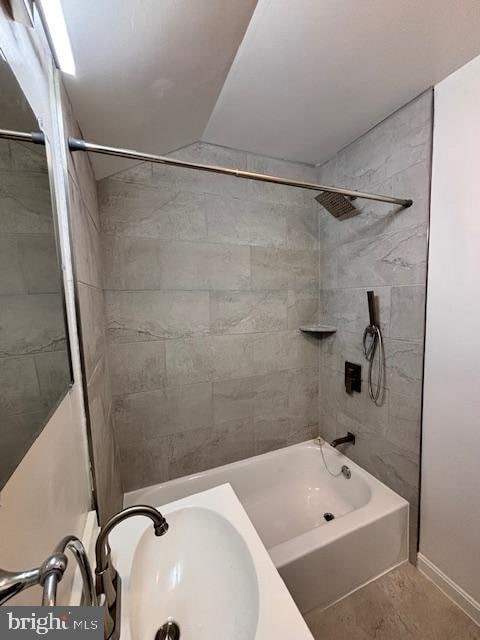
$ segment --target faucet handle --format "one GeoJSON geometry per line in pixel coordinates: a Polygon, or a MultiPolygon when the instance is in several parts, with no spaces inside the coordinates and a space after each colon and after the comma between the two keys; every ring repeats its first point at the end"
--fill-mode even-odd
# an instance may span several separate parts
{"type": "Polygon", "coordinates": [[[56,606],[56,596],[58,583],[62,580],[68,564],[68,559],[65,553],[58,551],[56,551],[46,559],[42,564],[40,568],[40,572],[39,581],[43,588],[42,606],[56,606]]]}

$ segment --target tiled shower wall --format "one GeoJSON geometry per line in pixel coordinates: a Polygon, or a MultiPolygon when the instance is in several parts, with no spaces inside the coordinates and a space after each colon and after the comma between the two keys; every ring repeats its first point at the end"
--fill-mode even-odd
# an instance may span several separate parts
{"type": "MultiPolygon", "coordinates": [[[[123,496],[118,451],[113,424],[113,410],[107,352],[105,308],[100,226],[95,179],[88,155],[81,152],[68,154],[69,204],[73,252],[79,311],[84,374],[86,382],[86,408],[88,419],[95,480],[95,487],[99,520],[101,525],[123,507],[123,496]]],[[[62,88],[62,106],[66,135],[82,138],[67,94],[62,88]]]]}
{"type": "MultiPolygon", "coordinates": [[[[318,430],[318,342],[299,333],[298,326],[318,316],[318,209],[311,192],[144,163],[98,182],[104,256],[104,280],[116,431],[121,453],[121,472],[125,491],[240,459],[312,437],[318,430]]],[[[314,167],[272,160],[211,145],[196,144],[172,155],[185,159],[311,180],[315,179],[314,167]]]]}
{"type": "Polygon", "coordinates": [[[319,227],[321,250],[320,278],[321,318],[337,327],[337,334],[321,340],[320,393],[320,432],[329,440],[350,430],[357,435],[357,443],[346,451],[347,455],[408,500],[411,506],[411,559],[416,558],[420,449],[420,435],[425,299],[431,160],[432,92],[427,92],[397,112],[346,148],[318,170],[318,180],[324,183],[414,199],[413,207],[406,209],[358,200],[354,204],[362,209],[362,216],[339,222],[322,209],[319,227]],[[367,364],[362,352],[362,335],[369,318],[366,294],[367,289],[373,289],[378,297],[380,322],[385,340],[386,379],[382,405],[377,408],[369,398],[366,384],[367,364]],[[362,393],[350,396],[344,390],[344,360],[362,364],[362,393]]]}
{"type": "Polygon", "coordinates": [[[2,464],[0,472],[0,487],[4,484],[47,421],[49,414],[67,388],[70,377],[66,343],[60,279],[57,262],[47,162],[44,149],[3,139],[0,143],[0,269],[1,273],[0,294],[0,420],[2,432],[2,464]]]}

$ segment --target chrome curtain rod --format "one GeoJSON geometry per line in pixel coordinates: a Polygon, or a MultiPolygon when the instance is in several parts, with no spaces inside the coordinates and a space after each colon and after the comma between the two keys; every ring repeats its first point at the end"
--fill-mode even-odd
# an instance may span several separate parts
{"type": "MultiPolygon", "coordinates": [[[[161,164],[195,170],[208,172],[264,182],[323,192],[339,194],[347,197],[364,199],[394,204],[407,208],[413,204],[412,199],[405,199],[330,186],[288,179],[276,176],[234,169],[213,165],[202,164],[176,159],[171,157],[155,155],[122,148],[105,146],[70,137],[68,141],[70,150],[87,152],[161,164]]],[[[44,136],[42,132],[26,133],[0,129],[0,138],[30,142],[37,144],[45,144],[44,136]]]]}

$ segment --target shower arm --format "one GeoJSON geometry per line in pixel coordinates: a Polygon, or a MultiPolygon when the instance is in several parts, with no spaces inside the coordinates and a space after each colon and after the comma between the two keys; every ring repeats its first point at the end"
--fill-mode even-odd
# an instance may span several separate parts
{"type": "MultiPolygon", "coordinates": [[[[257,173],[213,165],[203,164],[181,160],[170,157],[151,154],[123,148],[112,147],[96,144],[69,136],[68,143],[70,151],[80,151],[166,165],[231,176],[239,178],[252,180],[322,192],[339,194],[346,197],[363,199],[394,204],[407,208],[413,204],[412,199],[405,199],[336,187],[301,181],[293,180],[272,175],[257,173]]],[[[0,139],[7,139],[38,144],[45,144],[45,138],[42,132],[27,133],[0,129],[0,139]]]]}

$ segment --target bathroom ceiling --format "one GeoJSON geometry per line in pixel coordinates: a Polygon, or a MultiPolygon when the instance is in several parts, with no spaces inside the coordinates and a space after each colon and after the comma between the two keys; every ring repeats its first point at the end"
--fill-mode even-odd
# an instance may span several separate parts
{"type": "MultiPolygon", "coordinates": [[[[322,162],[415,96],[480,53],[480,0],[283,0],[98,0],[94,3],[81,0],[62,0],[77,67],[77,77],[65,79],[76,113],[86,137],[97,142],[163,154],[198,140],[239,148],[265,155],[312,163],[322,162]]],[[[118,159],[95,158],[97,176],[109,174],[123,166],[118,159]]]]}
{"type": "MultiPolygon", "coordinates": [[[[84,136],[93,141],[109,145],[127,147],[154,153],[163,153],[198,140],[202,135],[256,5],[256,0],[61,0],[78,72],[75,77],[65,76],[66,85],[84,136]]],[[[123,160],[97,157],[93,159],[97,176],[107,175],[122,168],[126,164],[123,160]]]]}

